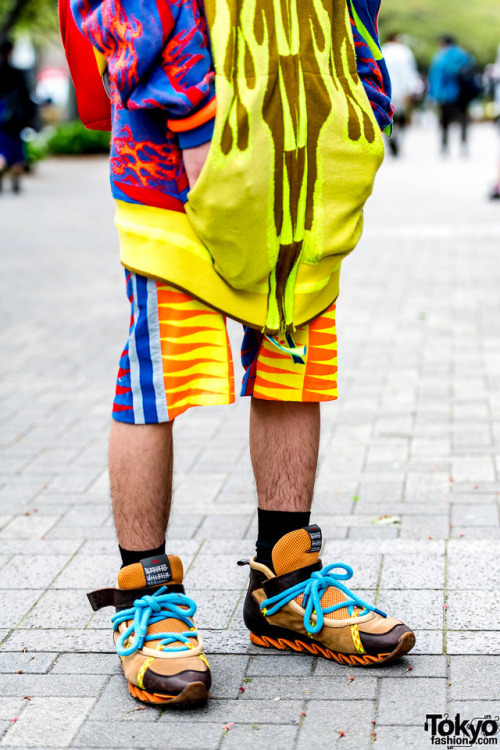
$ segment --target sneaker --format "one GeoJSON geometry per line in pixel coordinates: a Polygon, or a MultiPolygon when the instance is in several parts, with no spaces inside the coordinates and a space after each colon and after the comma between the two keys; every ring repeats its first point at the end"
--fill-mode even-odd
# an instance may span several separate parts
{"type": "Polygon", "coordinates": [[[176,556],[159,555],[122,568],[118,575],[118,588],[102,589],[87,594],[93,609],[97,610],[107,606],[116,606],[116,613],[111,618],[114,630],[114,641],[132,696],[146,703],[158,705],[191,706],[205,702],[208,698],[211,681],[209,665],[203,651],[203,643],[194,625],[192,618],[196,610],[196,603],[184,594],[182,561],[176,556]]]}
{"type": "Polygon", "coordinates": [[[277,542],[272,551],[272,561],[274,572],[267,566],[257,562],[255,557],[248,561],[240,561],[250,565],[250,583],[244,606],[244,621],[250,632],[250,640],[258,646],[309,652],[351,666],[371,666],[387,662],[407,653],[415,645],[415,634],[399,620],[388,616],[350,591],[344,583],[353,576],[352,568],[344,563],[334,563],[323,568],[319,555],[322,544],[321,528],[314,525],[288,533],[277,542]]]}

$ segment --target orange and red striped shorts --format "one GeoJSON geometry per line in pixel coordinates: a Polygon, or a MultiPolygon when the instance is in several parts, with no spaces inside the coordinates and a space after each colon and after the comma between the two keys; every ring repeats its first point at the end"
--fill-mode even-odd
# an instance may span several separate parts
{"type": "MultiPolygon", "coordinates": [[[[119,421],[138,424],[158,423],[172,420],[193,406],[230,404],[235,400],[233,363],[225,316],[169,285],[126,271],[127,293],[132,308],[128,340],[121,356],[113,408],[113,418],[119,421]]],[[[337,341],[335,323],[335,304],[309,324],[296,329],[293,337],[296,347],[307,347],[303,362],[294,361],[292,357],[279,349],[258,331],[245,326],[241,350],[242,363],[245,371],[240,395],[278,401],[317,402],[337,399],[337,341]]]]}

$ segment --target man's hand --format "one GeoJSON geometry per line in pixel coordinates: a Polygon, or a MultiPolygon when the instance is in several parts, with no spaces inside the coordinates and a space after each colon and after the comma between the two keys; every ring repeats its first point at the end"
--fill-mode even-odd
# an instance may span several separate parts
{"type": "Polygon", "coordinates": [[[197,181],[203,167],[207,158],[210,146],[210,142],[208,142],[196,147],[183,150],[182,154],[190,188],[191,190],[197,181]]]}

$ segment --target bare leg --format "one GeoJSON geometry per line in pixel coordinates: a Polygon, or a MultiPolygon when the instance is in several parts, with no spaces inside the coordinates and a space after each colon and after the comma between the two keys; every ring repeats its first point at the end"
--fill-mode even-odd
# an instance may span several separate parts
{"type": "Polygon", "coordinates": [[[259,507],[265,510],[292,511],[309,511],[311,506],[317,467],[320,430],[320,406],[316,403],[278,402],[252,398],[250,421],[250,452],[257,489],[259,507]]]}
{"type": "Polygon", "coordinates": [[[115,524],[119,543],[125,549],[138,551],[152,549],[160,546],[164,540],[171,506],[173,458],[172,422],[147,425],[134,425],[113,421],[111,429],[109,447],[109,466],[112,504],[115,524]]]}

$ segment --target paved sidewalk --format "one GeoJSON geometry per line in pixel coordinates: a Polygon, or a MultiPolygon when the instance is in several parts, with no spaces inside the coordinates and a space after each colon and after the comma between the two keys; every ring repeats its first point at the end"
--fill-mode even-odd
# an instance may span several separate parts
{"type": "MultiPolygon", "coordinates": [[[[248,400],[240,400],[233,407],[192,410],[176,423],[176,501],[167,549],[183,555],[188,591],[199,602],[198,622],[207,645],[215,683],[210,706],[192,713],[145,708],[129,697],[112,644],[107,611],[92,615],[85,592],[113,583],[119,563],[110,511],[106,465],[106,440],[118,358],[127,333],[128,311],[103,158],[47,161],[26,184],[24,196],[4,195],[0,201],[0,243],[3,251],[1,348],[2,352],[0,530],[0,748],[155,748],[207,750],[272,746],[274,750],[363,750],[374,745],[377,750],[432,747],[424,726],[426,713],[460,713],[463,719],[499,713],[500,655],[500,529],[499,525],[500,397],[500,207],[484,199],[494,173],[495,135],[490,125],[473,128],[472,158],[437,158],[437,134],[416,130],[408,136],[405,159],[384,163],[366,214],[366,233],[359,247],[344,266],[339,316],[340,401],[324,407],[321,459],[313,517],[325,534],[324,562],[340,559],[355,566],[355,588],[417,629],[417,646],[412,654],[389,667],[360,671],[301,655],[263,652],[250,644],[240,616],[247,569],[235,566],[240,557],[252,554],[256,528],[255,504],[246,439],[248,400]]],[[[230,325],[237,359],[239,326],[230,325]]]]}

